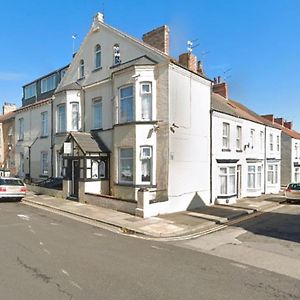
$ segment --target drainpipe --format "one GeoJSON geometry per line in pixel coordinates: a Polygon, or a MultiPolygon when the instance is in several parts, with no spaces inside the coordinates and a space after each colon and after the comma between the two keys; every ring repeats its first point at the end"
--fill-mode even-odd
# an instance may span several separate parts
{"type": "MultiPolygon", "coordinates": [[[[209,156],[210,164],[210,203],[211,205],[213,201],[212,196],[212,117],[213,111],[214,110],[210,109],[210,144],[209,142],[210,148],[210,152],[209,156]]],[[[212,98],[212,94],[211,92],[211,96],[212,98]]]]}

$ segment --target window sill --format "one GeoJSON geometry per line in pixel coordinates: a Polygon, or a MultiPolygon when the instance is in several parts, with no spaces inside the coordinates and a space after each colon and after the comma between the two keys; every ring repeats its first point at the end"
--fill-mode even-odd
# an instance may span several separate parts
{"type": "Polygon", "coordinates": [[[98,72],[98,71],[102,70],[102,67],[97,67],[99,68],[94,68],[96,69],[92,70],[93,74],[94,72],[98,72]]]}
{"type": "Polygon", "coordinates": [[[231,149],[222,149],[222,152],[231,152],[231,149]]]}
{"type": "Polygon", "coordinates": [[[244,151],[242,150],[238,149],[240,150],[236,150],[236,152],[242,153],[244,151]]]}
{"type": "Polygon", "coordinates": [[[237,194],[231,194],[227,195],[221,195],[217,196],[217,199],[225,199],[230,198],[237,197],[237,194]]]}

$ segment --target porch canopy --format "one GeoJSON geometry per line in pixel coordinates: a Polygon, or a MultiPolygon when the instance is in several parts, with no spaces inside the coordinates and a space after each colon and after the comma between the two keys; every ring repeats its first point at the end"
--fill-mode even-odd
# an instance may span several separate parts
{"type": "Polygon", "coordinates": [[[65,179],[70,180],[74,179],[75,176],[81,181],[92,181],[107,180],[109,175],[108,173],[109,167],[109,154],[110,152],[100,138],[96,133],[80,132],[70,132],[67,137],[60,150],[63,158],[63,174],[65,179]]]}

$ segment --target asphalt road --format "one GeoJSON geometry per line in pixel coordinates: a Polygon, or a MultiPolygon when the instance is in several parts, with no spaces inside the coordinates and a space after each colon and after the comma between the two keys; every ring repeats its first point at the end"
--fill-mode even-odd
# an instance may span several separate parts
{"type": "Polygon", "coordinates": [[[203,252],[203,249],[187,245],[175,245],[138,239],[118,234],[87,224],[20,203],[0,203],[0,251],[1,255],[0,274],[0,299],[10,300],[27,299],[90,299],[112,300],[171,299],[277,299],[300,299],[299,279],[265,269],[243,264],[203,252]]]}

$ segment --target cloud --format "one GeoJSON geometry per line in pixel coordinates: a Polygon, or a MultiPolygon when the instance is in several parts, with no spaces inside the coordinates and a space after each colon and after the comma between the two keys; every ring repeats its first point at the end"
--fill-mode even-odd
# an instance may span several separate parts
{"type": "Polygon", "coordinates": [[[23,79],[25,76],[26,75],[22,73],[10,72],[0,72],[0,80],[5,81],[13,81],[23,79]]]}

